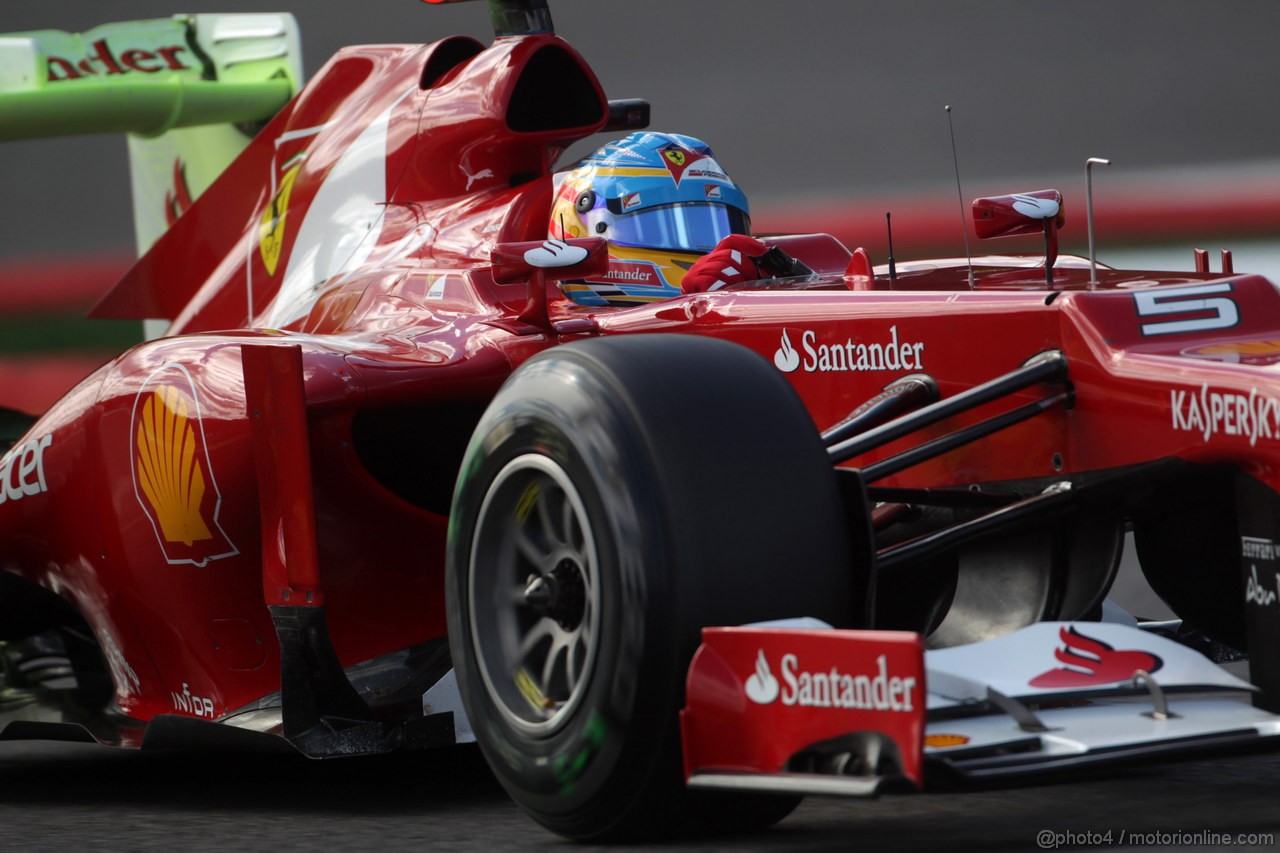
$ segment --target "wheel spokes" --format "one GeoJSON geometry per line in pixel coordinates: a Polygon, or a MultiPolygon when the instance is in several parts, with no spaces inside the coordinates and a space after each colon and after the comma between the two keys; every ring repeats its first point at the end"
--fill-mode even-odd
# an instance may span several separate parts
{"type": "Polygon", "coordinates": [[[550,551],[540,544],[533,541],[526,527],[517,525],[513,532],[513,540],[518,552],[532,567],[541,572],[546,570],[550,555],[550,551]]]}
{"type": "Polygon", "coordinates": [[[563,538],[555,528],[554,524],[557,514],[553,505],[558,497],[563,501],[560,491],[549,483],[543,483],[540,488],[535,509],[545,540],[552,551],[563,542],[563,538]]]}
{"type": "Polygon", "coordinates": [[[553,621],[544,618],[536,621],[522,640],[517,652],[516,667],[523,666],[537,646],[543,641],[549,638],[553,638],[558,627],[553,621]]]}
{"type": "Polygon", "coordinates": [[[580,701],[593,667],[599,589],[591,526],[583,502],[571,479],[555,462],[537,453],[514,458],[494,479],[476,525],[470,572],[473,609],[471,632],[487,689],[508,720],[535,731],[559,727],[580,701]]]}

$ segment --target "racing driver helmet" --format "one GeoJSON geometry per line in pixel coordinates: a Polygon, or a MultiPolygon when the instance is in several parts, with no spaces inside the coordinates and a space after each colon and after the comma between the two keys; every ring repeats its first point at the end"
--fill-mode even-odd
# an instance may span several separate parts
{"type": "Polygon", "coordinates": [[[728,233],[750,234],[748,199],[717,163],[709,146],[695,138],[678,134],[639,132],[607,144],[566,171],[557,173],[549,232],[552,238],[603,237],[609,244],[610,261],[607,274],[588,280],[560,284],[567,297],[582,305],[632,305],[680,296],[683,275],[703,254],[709,253],[728,233]]]}

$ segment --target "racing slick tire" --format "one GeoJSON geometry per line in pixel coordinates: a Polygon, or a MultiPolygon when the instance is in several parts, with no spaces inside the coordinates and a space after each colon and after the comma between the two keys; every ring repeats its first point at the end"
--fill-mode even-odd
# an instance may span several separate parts
{"type": "Polygon", "coordinates": [[[483,752],[501,784],[533,818],[556,833],[575,839],[633,838],[700,829],[742,830],[769,825],[793,810],[798,798],[691,792],[682,783],[678,722],[688,665],[704,627],[811,615],[838,626],[852,625],[855,582],[835,478],[813,422],[793,389],[764,359],[737,344],[694,336],[638,335],[559,346],[528,361],[506,382],[478,424],[460,470],[450,524],[447,587],[450,644],[465,709],[483,752]]]}

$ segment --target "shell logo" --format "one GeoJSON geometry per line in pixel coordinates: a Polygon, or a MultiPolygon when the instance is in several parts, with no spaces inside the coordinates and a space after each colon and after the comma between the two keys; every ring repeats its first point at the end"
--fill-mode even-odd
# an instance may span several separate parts
{"type": "Polygon", "coordinates": [[[187,404],[174,386],[166,385],[154,392],[144,403],[136,438],[138,453],[136,464],[139,485],[156,513],[164,540],[192,546],[195,541],[211,539],[212,535],[200,514],[200,507],[206,488],[202,469],[195,455],[195,430],[189,422],[187,404]]]}
{"type": "Polygon", "coordinates": [[[970,739],[968,736],[956,734],[930,734],[925,736],[924,741],[925,746],[931,748],[946,748],[964,745],[969,743],[970,739]]]}
{"type": "Polygon", "coordinates": [[[168,563],[202,566],[211,561],[239,553],[218,523],[221,501],[209,462],[194,384],[184,367],[173,365],[161,368],[144,385],[135,402],[132,425],[134,486],[140,504],[151,522],[168,563]],[[156,382],[165,373],[168,381],[156,382]]]}

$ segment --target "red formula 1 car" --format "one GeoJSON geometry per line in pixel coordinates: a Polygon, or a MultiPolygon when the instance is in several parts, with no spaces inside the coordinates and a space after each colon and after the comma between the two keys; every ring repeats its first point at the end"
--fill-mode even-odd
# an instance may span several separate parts
{"type": "MultiPolygon", "coordinates": [[[[623,272],[606,239],[548,224],[560,190],[553,166],[567,145],[594,132],[642,129],[648,105],[609,101],[577,52],[554,35],[542,0],[497,0],[492,45],[457,36],[426,45],[347,48],[281,109],[181,216],[191,193],[168,193],[173,223],[96,310],[100,316],[166,318],[169,332],[121,355],[16,434],[0,463],[0,625],[5,643],[4,738],[73,738],[135,747],[200,742],[281,744],[319,758],[477,741],[510,794],[547,828],[577,839],[642,833],[655,809],[695,821],[776,822],[807,792],[858,794],[919,787],[936,775],[985,778],[1266,738],[1280,732],[1280,556],[1280,380],[1280,292],[1256,274],[1119,272],[1055,252],[1062,196],[1042,190],[974,202],[977,235],[1044,233],[1047,253],[882,265],[822,234],[768,238],[758,265],[776,275],[633,305],[584,305],[565,294],[643,281],[633,257],[623,272]],[[1142,625],[1104,603],[1129,528],[1147,577],[1182,621],[1142,625]],[[1216,665],[1249,653],[1248,682],[1216,665]]],[[[127,78],[218,56],[197,34],[169,45],[85,38],[80,61],[31,48],[50,94],[94,74],[127,78]]],[[[730,190],[703,152],[663,148],[673,185],[692,176],[709,203],[730,190]]]]}

